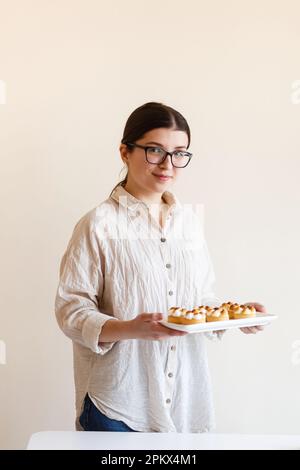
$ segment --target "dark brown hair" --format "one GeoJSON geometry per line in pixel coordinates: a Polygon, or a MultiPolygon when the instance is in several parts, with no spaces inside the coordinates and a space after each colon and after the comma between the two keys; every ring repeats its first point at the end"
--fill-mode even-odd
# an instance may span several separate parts
{"type": "MultiPolygon", "coordinates": [[[[124,130],[121,142],[123,144],[127,144],[127,142],[134,142],[144,136],[144,134],[151,130],[158,128],[167,128],[186,132],[188,139],[188,144],[187,149],[190,145],[191,136],[190,133],[190,129],[186,120],[178,111],[162,103],[154,102],[148,102],[137,108],[132,112],[127,120],[124,130]]],[[[117,184],[111,192],[110,196],[116,188],[120,185],[124,187],[127,184],[128,172],[124,179],[117,184]]],[[[128,151],[130,152],[134,150],[128,146],[128,151]]]]}

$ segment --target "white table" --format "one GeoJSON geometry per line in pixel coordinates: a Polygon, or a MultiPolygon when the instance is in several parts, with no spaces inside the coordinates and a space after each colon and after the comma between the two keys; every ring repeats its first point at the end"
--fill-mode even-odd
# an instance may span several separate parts
{"type": "Polygon", "coordinates": [[[44,431],[36,433],[32,435],[27,447],[28,450],[55,450],[57,449],[74,450],[164,450],[168,449],[187,450],[197,449],[201,450],[244,449],[266,449],[270,450],[281,449],[300,450],[300,435],[258,435],[236,434],[189,433],[148,433],[114,432],[44,431]]]}

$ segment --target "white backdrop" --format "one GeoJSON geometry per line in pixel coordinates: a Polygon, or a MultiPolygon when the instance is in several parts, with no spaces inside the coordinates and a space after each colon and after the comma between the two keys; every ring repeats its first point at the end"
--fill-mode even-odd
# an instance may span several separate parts
{"type": "Polygon", "coordinates": [[[54,314],[54,300],[58,279],[59,263],[75,224],[80,217],[107,197],[118,180],[122,164],[118,149],[126,119],[135,108],[148,101],[159,101],[178,109],[187,119],[191,127],[193,160],[175,189],[182,202],[205,204],[205,230],[217,277],[216,293],[225,300],[259,301],[280,318],[266,330],[255,336],[246,336],[239,332],[228,332],[220,343],[208,343],[217,415],[217,432],[274,433],[300,433],[300,320],[298,300],[300,255],[299,184],[300,62],[300,6],[298,1],[249,0],[165,1],[118,0],[112,3],[97,0],[0,0],[0,78],[2,98],[0,102],[1,205],[0,324],[0,448],[24,448],[31,434],[43,430],[74,430],[74,397],[71,342],[59,331],[54,314]]]}

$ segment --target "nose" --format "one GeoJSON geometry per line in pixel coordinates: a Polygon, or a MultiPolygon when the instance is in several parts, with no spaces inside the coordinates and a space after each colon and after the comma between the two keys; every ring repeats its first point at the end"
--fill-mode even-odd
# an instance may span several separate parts
{"type": "Polygon", "coordinates": [[[160,164],[159,165],[160,168],[172,169],[173,167],[171,159],[171,156],[169,155],[168,154],[164,161],[160,164]]]}

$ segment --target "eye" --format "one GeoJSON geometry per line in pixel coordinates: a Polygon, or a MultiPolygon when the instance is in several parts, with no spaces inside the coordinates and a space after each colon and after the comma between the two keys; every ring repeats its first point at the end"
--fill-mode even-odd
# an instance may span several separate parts
{"type": "Polygon", "coordinates": [[[174,155],[176,158],[179,157],[177,158],[186,157],[188,156],[188,153],[183,151],[176,151],[178,152],[174,152],[174,155]]]}
{"type": "Polygon", "coordinates": [[[153,154],[160,154],[164,151],[160,148],[158,147],[151,147],[149,148],[149,152],[151,152],[153,154]]]}

